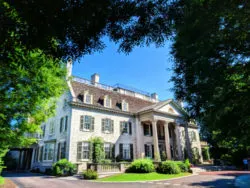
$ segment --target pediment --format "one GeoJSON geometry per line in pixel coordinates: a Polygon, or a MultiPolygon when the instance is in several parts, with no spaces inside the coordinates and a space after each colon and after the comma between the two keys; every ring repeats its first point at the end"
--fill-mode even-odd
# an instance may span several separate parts
{"type": "Polygon", "coordinates": [[[161,112],[175,115],[179,116],[183,116],[184,112],[179,109],[180,108],[182,107],[179,107],[178,109],[177,105],[179,104],[167,103],[169,104],[165,104],[157,108],[156,110],[161,112]]]}

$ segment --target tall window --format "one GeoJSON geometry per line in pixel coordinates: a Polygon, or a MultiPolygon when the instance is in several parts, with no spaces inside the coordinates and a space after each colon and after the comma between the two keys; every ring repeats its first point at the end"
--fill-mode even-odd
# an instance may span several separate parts
{"type": "Polygon", "coordinates": [[[63,159],[66,157],[66,141],[64,142],[58,143],[58,147],[57,158],[58,160],[63,159]]]}
{"type": "Polygon", "coordinates": [[[144,124],[143,129],[144,127],[144,135],[147,136],[152,136],[152,125],[150,124],[144,124]]]}
{"type": "Polygon", "coordinates": [[[42,146],[40,147],[39,148],[39,161],[41,162],[43,158],[43,151],[44,147],[42,146]]]}
{"type": "Polygon", "coordinates": [[[55,123],[56,122],[52,121],[51,120],[49,130],[49,134],[52,135],[55,133],[55,123]]]}
{"type": "Polygon", "coordinates": [[[104,107],[111,108],[112,104],[111,106],[111,98],[109,96],[105,96],[104,99],[104,107]]]}
{"type": "Polygon", "coordinates": [[[106,118],[107,119],[102,119],[102,132],[105,133],[113,133],[114,121],[110,119],[106,118]]]}
{"type": "Polygon", "coordinates": [[[46,143],[44,149],[44,160],[53,160],[54,154],[54,150],[55,144],[53,143],[46,143]]]}
{"type": "Polygon", "coordinates": [[[94,117],[90,116],[80,116],[80,130],[83,131],[93,131],[94,129],[94,117]]]}
{"type": "Polygon", "coordinates": [[[105,159],[111,159],[112,157],[112,144],[110,143],[104,143],[104,149],[105,155],[105,159]]]}
{"type": "Polygon", "coordinates": [[[42,125],[41,127],[42,131],[42,136],[44,139],[45,135],[46,125],[42,125]]]}
{"type": "Polygon", "coordinates": [[[125,160],[129,160],[133,159],[133,144],[119,144],[119,154],[121,158],[125,160]]]}
{"type": "Polygon", "coordinates": [[[132,132],[132,126],[131,122],[122,121],[121,123],[120,121],[120,130],[121,134],[130,134],[131,136],[132,132]]]}
{"type": "Polygon", "coordinates": [[[68,123],[68,116],[64,116],[66,117],[61,117],[60,122],[60,133],[67,131],[68,123]]]}
{"type": "Polygon", "coordinates": [[[85,159],[89,159],[89,154],[90,146],[89,142],[78,142],[77,149],[77,158],[78,160],[85,159]]]}
{"type": "Polygon", "coordinates": [[[145,149],[145,156],[149,158],[153,158],[153,151],[154,153],[153,149],[153,145],[151,144],[146,144],[144,145],[145,149]]]}

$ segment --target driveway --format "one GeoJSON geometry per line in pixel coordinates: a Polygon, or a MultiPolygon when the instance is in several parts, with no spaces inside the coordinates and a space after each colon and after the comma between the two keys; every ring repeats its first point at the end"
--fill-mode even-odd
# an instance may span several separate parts
{"type": "Polygon", "coordinates": [[[242,172],[228,171],[226,172],[220,172],[202,173],[198,175],[193,175],[188,177],[184,177],[176,179],[161,181],[138,182],[132,183],[102,183],[89,181],[80,179],[76,177],[69,177],[57,178],[49,176],[45,176],[37,174],[27,173],[4,173],[4,177],[11,179],[18,187],[23,188],[60,188],[100,188],[98,187],[105,188],[118,188],[116,187],[123,188],[127,187],[136,188],[158,188],[165,187],[163,188],[173,187],[177,188],[192,187],[210,187],[227,188],[234,187],[236,177],[241,177],[244,176],[245,178],[247,173],[247,179],[250,178],[250,173],[242,172]]]}

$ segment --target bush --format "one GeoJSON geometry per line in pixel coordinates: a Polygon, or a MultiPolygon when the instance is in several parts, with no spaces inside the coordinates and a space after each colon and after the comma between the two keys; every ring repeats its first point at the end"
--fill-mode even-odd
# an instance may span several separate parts
{"type": "Polygon", "coordinates": [[[86,179],[97,179],[98,177],[98,175],[96,171],[89,169],[88,170],[83,172],[83,178],[86,179]]]}
{"type": "Polygon", "coordinates": [[[164,161],[166,162],[162,162],[160,163],[158,169],[157,167],[157,171],[160,173],[167,174],[178,174],[182,171],[181,170],[177,164],[176,162],[172,161],[164,161]]]}
{"type": "Polygon", "coordinates": [[[76,171],[76,166],[70,162],[66,159],[62,159],[57,162],[53,164],[53,169],[52,167],[53,171],[52,169],[53,173],[53,175],[58,176],[66,176],[73,175],[76,171]]]}
{"type": "Polygon", "coordinates": [[[182,161],[176,161],[175,163],[178,165],[182,173],[183,172],[188,172],[189,169],[187,164],[186,164],[182,161]]]}
{"type": "Polygon", "coordinates": [[[185,166],[186,165],[188,169],[189,170],[191,166],[189,159],[186,159],[184,162],[185,166]]]}
{"type": "Polygon", "coordinates": [[[102,164],[110,164],[112,161],[109,159],[104,159],[99,162],[102,164]]]}
{"type": "Polygon", "coordinates": [[[155,171],[154,165],[152,161],[153,160],[147,159],[136,159],[138,160],[134,160],[129,167],[126,172],[142,173],[149,173],[155,171]]]}

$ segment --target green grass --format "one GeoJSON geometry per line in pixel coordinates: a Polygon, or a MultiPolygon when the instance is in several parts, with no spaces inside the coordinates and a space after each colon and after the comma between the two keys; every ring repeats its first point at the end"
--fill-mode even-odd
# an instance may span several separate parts
{"type": "Polygon", "coordinates": [[[190,175],[190,173],[171,174],[161,174],[154,172],[150,173],[125,173],[111,176],[103,178],[101,178],[95,181],[107,182],[106,181],[118,182],[129,181],[145,181],[160,180],[164,180],[179,177],[190,175]]]}
{"type": "Polygon", "coordinates": [[[4,184],[4,178],[0,176],[0,185],[4,184]]]}

